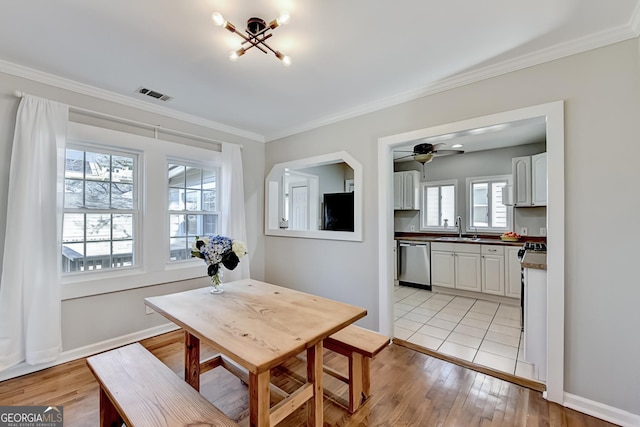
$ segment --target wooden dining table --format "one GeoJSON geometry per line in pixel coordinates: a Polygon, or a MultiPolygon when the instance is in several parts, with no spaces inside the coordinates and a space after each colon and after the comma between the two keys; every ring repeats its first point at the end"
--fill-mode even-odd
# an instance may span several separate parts
{"type": "Polygon", "coordinates": [[[250,279],[245,279],[224,284],[224,293],[215,295],[209,293],[209,288],[201,288],[172,294],[145,298],[145,304],[185,330],[185,380],[198,391],[201,372],[204,362],[200,360],[200,340],[207,342],[228,358],[248,372],[249,404],[249,426],[264,427],[275,425],[307,402],[307,426],[323,426],[323,387],[322,383],[323,361],[323,340],[329,336],[366,315],[366,309],[287,288],[250,279]],[[307,372],[307,383],[270,408],[270,370],[306,350],[307,372]]]}

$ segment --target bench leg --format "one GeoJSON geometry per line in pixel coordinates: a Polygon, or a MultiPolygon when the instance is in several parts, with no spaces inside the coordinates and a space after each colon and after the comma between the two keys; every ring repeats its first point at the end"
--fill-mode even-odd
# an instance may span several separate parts
{"type": "Polygon", "coordinates": [[[99,400],[100,408],[100,427],[121,427],[124,422],[120,415],[106,393],[102,387],[100,387],[100,396],[99,400]]]}
{"type": "Polygon", "coordinates": [[[363,401],[369,398],[371,385],[370,378],[370,368],[371,358],[367,357],[363,357],[362,371],[363,387],[362,394],[363,392],[363,401]]]}
{"type": "Polygon", "coordinates": [[[352,352],[348,358],[349,362],[349,411],[352,413],[356,411],[360,406],[363,400],[363,356],[358,353],[352,352]]]}

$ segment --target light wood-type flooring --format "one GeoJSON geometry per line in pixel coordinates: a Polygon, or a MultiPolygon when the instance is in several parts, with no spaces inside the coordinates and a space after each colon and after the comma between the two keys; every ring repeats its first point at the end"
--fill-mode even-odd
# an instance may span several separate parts
{"type": "MultiPolygon", "coordinates": [[[[372,397],[352,416],[332,398],[325,398],[324,409],[325,426],[387,426],[392,427],[427,426],[611,426],[611,424],[544,400],[539,392],[417,352],[392,343],[372,361],[372,397]]],[[[87,367],[84,358],[18,378],[0,382],[0,405],[64,405],[64,427],[99,426],[98,385],[87,367]]],[[[203,374],[201,381],[201,393],[231,418],[240,421],[248,416],[248,395],[246,385],[221,367],[203,374]]],[[[183,332],[177,331],[142,341],[143,345],[181,376],[183,361],[183,332]]],[[[305,367],[300,361],[293,360],[280,369],[272,370],[272,382],[288,392],[293,391],[298,384],[299,375],[305,374],[305,367]]],[[[306,414],[303,406],[282,422],[279,426],[298,427],[305,424],[306,414]]],[[[336,380],[324,375],[325,386],[338,395],[346,398],[346,387],[336,380]]],[[[346,369],[344,357],[326,352],[325,362],[332,367],[346,369]]],[[[203,348],[202,357],[214,354],[212,349],[203,348]]]]}

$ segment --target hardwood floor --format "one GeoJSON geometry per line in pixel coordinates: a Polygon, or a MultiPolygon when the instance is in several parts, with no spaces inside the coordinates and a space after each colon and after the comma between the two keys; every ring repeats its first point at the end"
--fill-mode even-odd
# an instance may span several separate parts
{"type": "MultiPolygon", "coordinates": [[[[607,426],[614,425],[544,400],[540,393],[415,351],[392,343],[372,361],[372,396],[356,413],[351,415],[333,399],[325,399],[324,408],[325,426],[381,426],[398,427],[421,426],[607,426]]],[[[81,359],[18,378],[0,382],[0,405],[64,405],[65,427],[99,426],[98,385],[86,366],[85,359],[81,359]]],[[[232,419],[241,420],[248,415],[247,387],[221,367],[203,374],[201,381],[201,392],[232,419]]],[[[142,341],[143,345],[181,376],[183,360],[183,334],[179,331],[142,341]]],[[[296,388],[306,368],[298,361],[293,359],[282,368],[272,371],[272,382],[289,393],[296,388]]],[[[304,406],[284,420],[279,426],[294,427],[305,425],[306,415],[304,406]]],[[[325,375],[324,382],[327,388],[344,398],[348,391],[342,383],[325,375]]],[[[325,362],[334,368],[346,369],[346,358],[327,352],[325,362]]],[[[213,349],[202,347],[202,358],[214,354],[213,349]]]]}

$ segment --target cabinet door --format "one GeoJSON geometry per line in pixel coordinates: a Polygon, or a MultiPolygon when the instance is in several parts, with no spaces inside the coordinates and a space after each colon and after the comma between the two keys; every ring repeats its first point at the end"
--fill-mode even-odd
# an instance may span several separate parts
{"type": "Polygon", "coordinates": [[[394,199],[394,210],[403,209],[404,191],[404,172],[396,172],[393,174],[394,182],[394,193],[393,191],[394,199]]]}
{"type": "Polygon", "coordinates": [[[455,255],[455,288],[465,290],[479,292],[481,291],[481,258],[479,254],[457,253],[455,255]]]}
{"type": "Polygon", "coordinates": [[[531,156],[526,156],[524,157],[517,157],[512,159],[513,177],[514,182],[513,185],[513,201],[515,206],[531,206],[531,201],[532,197],[531,192],[531,156]]]}
{"type": "Polygon", "coordinates": [[[419,210],[419,189],[420,175],[418,171],[405,171],[404,174],[404,194],[403,209],[419,210]]]}
{"type": "Polygon", "coordinates": [[[438,286],[453,288],[455,287],[455,258],[453,252],[447,252],[435,251],[431,250],[431,264],[432,284],[438,286]]]}
{"type": "Polygon", "coordinates": [[[531,157],[532,179],[532,206],[547,206],[547,160],[546,153],[541,153],[531,157]]]}
{"type": "Polygon", "coordinates": [[[519,247],[507,247],[505,250],[505,296],[520,299],[521,297],[521,265],[518,256],[519,247]]]}
{"type": "Polygon", "coordinates": [[[505,264],[504,256],[500,255],[482,255],[482,292],[484,293],[503,296],[505,293],[505,277],[504,262],[505,264]]]}

